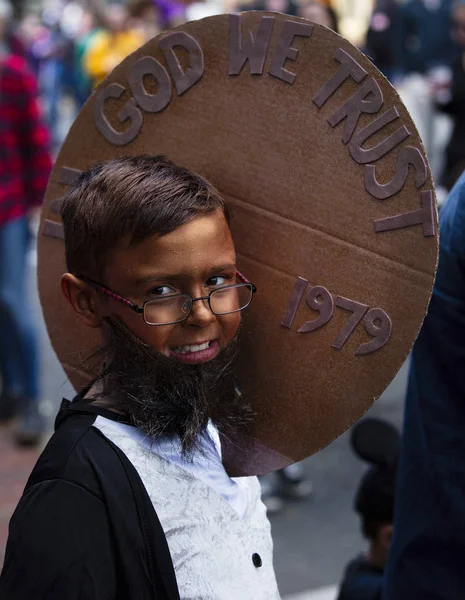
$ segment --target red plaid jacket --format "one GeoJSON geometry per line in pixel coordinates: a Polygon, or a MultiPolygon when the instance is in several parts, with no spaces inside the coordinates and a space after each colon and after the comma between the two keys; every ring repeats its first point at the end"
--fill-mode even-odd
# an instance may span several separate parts
{"type": "Polygon", "coordinates": [[[7,222],[22,216],[33,206],[39,206],[42,202],[52,164],[49,149],[49,133],[41,121],[37,97],[37,87],[35,78],[29,70],[23,58],[11,54],[0,63],[0,227],[7,222]]]}

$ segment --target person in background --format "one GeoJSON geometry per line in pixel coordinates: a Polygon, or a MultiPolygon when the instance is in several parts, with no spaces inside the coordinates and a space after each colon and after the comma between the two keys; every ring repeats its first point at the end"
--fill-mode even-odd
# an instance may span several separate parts
{"type": "MultiPolygon", "coordinates": [[[[26,56],[29,66],[37,77],[40,65],[40,61],[37,56],[33,53],[33,46],[42,28],[42,25],[39,16],[36,14],[27,14],[18,22],[16,29],[17,35],[24,50],[24,55],[26,56]]],[[[14,53],[19,54],[19,51],[14,53]]]]}
{"type": "Polygon", "coordinates": [[[286,500],[305,500],[311,496],[313,489],[311,481],[306,477],[302,463],[295,463],[277,471],[259,477],[262,493],[262,500],[266,507],[268,514],[274,514],[280,512],[284,509],[286,500]]]}
{"type": "Polygon", "coordinates": [[[396,43],[396,65],[402,74],[407,75],[411,73],[426,74],[431,69],[440,65],[450,66],[457,54],[456,48],[450,36],[450,23],[451,11],[454,0],[409,0],[403,4],[399,4],[396,16],[398,24],[396,43]]]}
{"type": "Polygon", "coordinates": [[[357,456],[372,466],[362,477],[355,499],[355,510],[360,516],[363,534],[369,543],[368,551],[352,560],[346,568],[340,590],[338,600],[381,600],[385,567],[388,557],[393,529],[395,492],[398,457],[400,448],[400,436],[397,430],[388,422],[372,418],[368,418],[363,420],[353,428],[351,438],[352,448],[357,456]]]}
{"type": "Polygon", "coordinates": [[[132,29],[139,31],[144,40],[144,43],[157,36],[162,31],[160,15],[157,7],[152,0],[133,0],[128,6],[131,20],[130,24],[132,29]]]}
{"type": "Polygon", "coordinates": [[[155,5],[159,13],[162,30],[163,29],[176,26],[185,22],[186,20],[186,6],[190,2],[178,2],[174,0],[155,0],[155,5]]]}
{"type": "Polygon", "coordinates": [[[65,58],[67,51],[67,41],[60,26],[61,11],[57,7],[46,7],[43,11],[41,16],[42,26],[37,33],[37,38],[32,42],[31,50],[37,70],[38,83],[45,110],[45,114],[48,127],[52,134],[54,150],[57,150],[61,142],[58,128],[60,103],[62,98],[65,75],[65,58]]]}
{"type": "Polygon", "coordinates": [[[453,128],[452,135],[445,152],[445,163],[442,178],[442,184],[449,192],[465,168],[465,52],[465,0],[455,2],[452,15],[453,37],[461,49],[460,55],[455,61],[452,68],[452,82],[449,96],[444,103],[438,102],[439,108],[451,116],[453,120],[453,128]]]}
{"type": "Polygon", "coordinates": [[[435,91],[438,85],[447,85],[450,81],[452,64],[460,51],[450,36],[451,12],[454,0],[410,0],[403,4],[399,4],[396,16],[395,39],[395,66],[392,80],[414,121],[421,137],[429,160],[434,178],[439,178],[442,171],[443,156],[450,124],[445,116],[440,114],[435,103],[435,91]]]}
{"type": "Polygon", "coordinates": [[[297,11],[297,15],[318,24],[326,26],[336,32],[338,32],[338,26],[336,13],[331,7],[318,0],[311,0],[299,6],[297,11]]]}
{"type": "Polygon", "coordinates": [[[83,62],[84,57],[89,47],[91,46],[94,39],[101,31],[99,24],[100,20],[97,15],[91,11],[84,11],[81,17],[78,34],[76,40],[74,51],[74,56],[75,74],[80,106],[82,106],[90,95],[92,91],[92,81],[86,71],[83,62]]]}
{"type": "MultiPolygon", "coordinates": [[[[80,110],[88,96],[88,91],[81,88],[82,82],[79,78],[79,73],[78,66],[76,62],[77,45],[77,41],[82,35],[86,33],[85,28],[93,25],[92,21],[89,22],[88,14],[78,2],[74,0],[70,0],[64,7],[61,13],[59,26],[63,37],[63,53],[62,96],[66,96],[74,105],[74,111],[76,115],[80,110]]],[[[62,141],[60,138],[60,146],[62,141]]]]}
{"type": "Polygon", "coordinates": [[[263,10],[275,12],[279,12],[293,16],[297,14],[297,7],[296,3],[292,0],[253,0],[252,2],[241,5],[240,10],[244,11],[257,10],[263,10]]]}
{"type": "Polygon", "coordinates": [[[463,557],[465,553],[465,323],[465,174],[461,175],[440,211],[440,246],[438,270],[429,309],[412,354],[405,408],[403,442],[400,459],[393,542],[387,568],[384,600],[438,599],[453,600],[465,599],[465,579],[463,575],[463,557]]]}
{"type": "Polygon", "coordinates": [[[398,3],[394,0],[376,0],[366,37],[366,39],[364,51],[367,55],[389,80],[392,80],[395,74],[395,26],[398,9],[398,3]]]}
{"type": "Polygon", "coordinates": [[[84,69],[95,87],[125,58],[146,42],[141,32],[128,27],[128,12],[124,6],[117,4],[110,4],[107,9],[105,17],[106,28],[94,36],[83,57],[84,69]]]}
{"type": "Polygon", "coordinates": [[[13,12],[6,0],[0,0],[0,360],[2,376],[2,390],[0,398],[0,420],[5,421],[19,413],[16,435],[17,442],[21,444],[34,444],[39,441],[44,429],[44,423],[39,410],[39,396],[37,344],[32,315],[25,290],[26,266],[26,256],[30,239],[29,221],[37,218],[51,168],[51,160],[49,152],[49,135],[39,116],[36,79],[29,70],[24,58],[16,54],[8,45],[8,26],[13,12]]]}

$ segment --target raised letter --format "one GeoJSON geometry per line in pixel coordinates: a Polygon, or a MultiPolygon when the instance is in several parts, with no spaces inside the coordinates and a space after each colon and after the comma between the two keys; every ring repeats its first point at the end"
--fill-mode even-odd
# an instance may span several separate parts
{"type": "Polygon", "coordinates": [[[250,67],[250,74],[262,75],[263,71],[266,55],[275,19],[274,17],[263,17],[260,21],[255,39],[251,31],[249,31],[249,38],[242,44],[241,23],[241,19],[239,15],[235,14],[230,14],[229,66],[229,75],[239,75],[243,67],[248,59],[250,67]]]}
{"type": "Polygon", "coordinates": [[[338,296],[336,299],[336,306],[353,313],[348,321],[344,325],[342,329],[332,345],[333,348],[338,349],[342,349],[342,348],[361,320],[369,308],[368,306],[353,300],[338,296]]]}
{"type": "Polygon", "coordinates": [[[55,238],[64,240],[64,233],[63,224],[47,219],[44,222],[42,230],[42,235],[55,238]]]}
{"type": "Polygon", "coordinates": [[[56,199],[51,202],[50,207],[51,211],[54,213],[60,214],[64,198],[62,197],[61,197],[56,199]]]}
{"type": "Polygon", "coordinates": [[[125,145],[133,141],[137,136],[141,128],[143,120],[141,112],[137,107],[134,99],[130,98],[118,115],[119,123],[123,123],[130,118],[131,123],[128,129],[119,132],[113,128],[104,113],[104,109],[105,101],[110,98],[119,99],[125,90],[120,84],[112,83],[101,91],[97,96],[93,108],[94,120],[97,128],[107,141],[118,146],[125,145]]]}
{"type": "Polygon", "coordinates": [[[390,339],[392,331],[392,321],[385,311],[379,308],[372,308],[367,313],[364,320],[365,328],[368,334],[374,338],[370,341],[360,345],[355,354],[358,355],[365,355],[376,351],[382,348],[390,339]]]}
{"type": "Polygon", "coordinates": [[[289,328],[291,327],[293,322],[299,305],[308,283],[307,280],[299,276],[296,281],[294,288],[283,318],[281,324],[283,326],[289,328]]]}
{"type": "Polygon", "coordinates": [[[355,135],[349,145],[349,151],[353,159],[359,164],[364,164],[376,161],[387,154],[411,135],[404,125],[394,132],[394,133],[372,148],[363,150],[362,145],[367,139],[382,129],[383,127],[399,118],[399,111],[394,107],[376,119],[369,125],[364,128],[355,135]]]}
{"type": "Polygon", "coordinates": [[[201,79],[204,71],[204,61],[202,49],[196,40],[185,32],[180,31],[169,34],[159,41],[159,46],[163,53],[167,62],[169,70],[173,78],[177,94],[181,95],[185,92],[201,79]],[[189,53],[190,67],[183,72],[180,62],[173,49],[176,45],[185,49],[189,53]]]}
{"type": "Polygon", "coordinates": [[[320,313],[316,319],[306,322],[299,328],[298,333],[307,333],[315,330],[325,325],[332,317],[334,309],[334,301],[329,291],[324,286],[314,286],[308,292],[306,300],[309,307],[314,310],[320,313]]]}
{"type": "Polygon", "coordinates": [[[423,225],[423,233],[425,237],[436,235],[436,230],[434,216],[435,215],[433,194],[431,190],[426,190],[421,192],[421,208],[417,210],[387,218],[375,220],[374,227],[376,233],[419,225],[423,225]]]}
{"type": "Polygon", "coordinates": [[[342,138],[344,145],[349,142],[354,132],[361,114],[363,113],[372,114],[377,113],[383,105],[383,94],[377,82],[373,78],[369,78],[361,87],[357,92],[334,113],[328,120],[329,124],[334,128],[342,121],[346,118],[347,120],[342,138]]]}
{"type": "Polygon", "coordinates": [[[171,81],[165,69],[157,60],[150,56],[146,56],[138,60],[131,68],[128,78],[133,95],[139,106],[145,111],[151,113],[156,113],[162,111],[169,104],[171,97],[171,81]],[[158,87],[156,94],[148,94],[144,86],[144,76],[151,75],[156,80],[158,87]]]}
{"type": "Polygon", "coordinates": [[[269,70],[269,74],[291,84],[295,81],[295,74],[285,69],[284,64],[287,59],[292,60],[296,60],[299,51],[291,46],[295,36],[311,37],[313,29],[313,25],[290,21],[285,21],[283,25],[281,33],[269,70]]]}
{"type": "Polygon", "coordinates": [[[320,109],[327,101],[348,78],[351,78],[359,83],[366,77],[367,73],[350,55],[346,53],[343,49],[339,48],[335,54],[335,58],[341,65],[334,75],[324,84],[313,98],[313,101],[320,109]]]}
{"type": "Polygon", "coordinates": [[[427,165],[424,157],[418,148],[410,146],[405,146],[400,150],[398,155],[394,177],[387,184],[380,184],[376,178],[376,169],[375,165],[367,165],[365,168],[365,187],[369,194],[375,198],[382,200],[389,198],[401,191],[407,179],[410,166],[414,167],[415,173],[414,178],[415,186],[419,188],[424,185],[427,179],[427,165]]]}
{"type": "Polygon", "coordinates": [[[63,166],[60,170],[58,179],[58,183],[68,185],[74,185],[77,181],[79,177],[83,172],[80,170],[65,166],[63,166]]]}

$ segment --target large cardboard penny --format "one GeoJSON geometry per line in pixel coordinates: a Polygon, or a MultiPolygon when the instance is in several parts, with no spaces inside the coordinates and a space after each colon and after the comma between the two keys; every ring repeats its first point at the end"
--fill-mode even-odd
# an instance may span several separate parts
{"type": "Polygon", "coordinates": [[[233,231],[240,269],[259,289],[244,317],[244,332],[238,371],[245,398],[252,403],[257,415],[255,425],[246,436],[223,442],[224,462],[232,475],[259,474],[308,457],[334,439],[359,418],[388,385],[408,355],[427,310],[437,262],[437,219],[433,183],[421,141],[410,117],[392,86],[361,52],[331,30],[297,18],[271,13],[250,12],[239,15],[223,15],[185,24],[154,39],[120,64],[91,96],[74,123],[58,157],[46,195],[39,246],[39,289],[48,331],[58,357],[77,390],[89,379],[81,363],[99,344],[98,334],[82,326],[60,296],[59,281],[65,269],[63,235],[59,214],[60,199],[81,171],[110,157],[145,153],[162,154],[212,181],[231,205],[233,231]]]}

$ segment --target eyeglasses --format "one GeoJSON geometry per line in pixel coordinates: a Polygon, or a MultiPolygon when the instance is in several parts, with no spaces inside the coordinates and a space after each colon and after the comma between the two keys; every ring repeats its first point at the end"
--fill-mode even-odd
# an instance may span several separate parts
{"type": "Polygon", "coordinates": [[[256,286],[249,281],[240,273],[236,272],[237,276],[242,283],[220,287],[206,296],[194,298],[187,294],[177,294],[146,301],[140,306],[114,292],[105,286],[85,276],[77,275],[80,279],[103,293],[107,296],[123,303],[136,313],[143,314],[144,321],[149,325],[156,326],[175,324],[187,319],[191,313],[194,302],[203,301],[207,304],[212,313],[216,315],[225,315],[241,311],[250,305],[253,295],[257,290],[256,286]]]}

